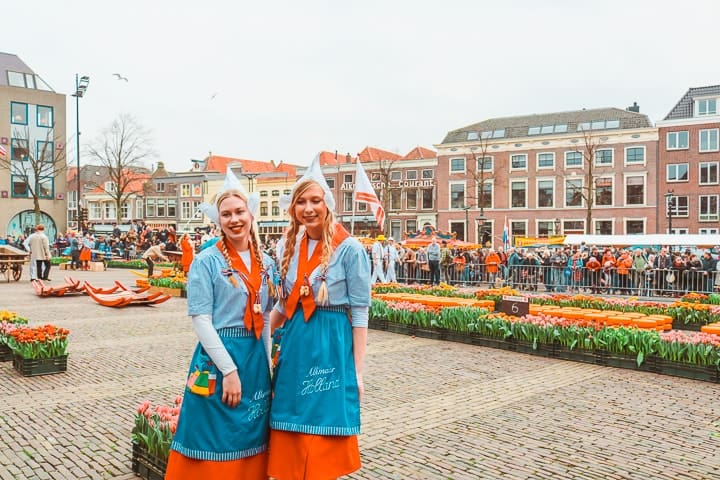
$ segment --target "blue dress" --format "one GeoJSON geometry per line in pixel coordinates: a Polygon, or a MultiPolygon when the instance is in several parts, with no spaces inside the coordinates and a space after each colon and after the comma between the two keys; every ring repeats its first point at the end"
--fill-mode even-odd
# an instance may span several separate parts
{"type": "MultiPolygon", "coordinates": [[[[270,381],[268,357],[263,340],[245,328],[243,319],[249,292],[242,281],[235,273],[238,284],[236,289],[222,272],[228,268],[227,262],[217,248],[210,248],[200,253],[193,262],[188,277],[188,305],[189,315],[210,314],[215,327],[224,345],[237,367],[242,389],[241,403],[233,409],[222,403],[222,374],[213,364],[201,345],[197,345],[190,364],[188,379],[200,377],[202,388],[190,388],[191,380],[183,399],[178,425],[171,448],[186,457],[201,460],[224,461],[237,460],[261,453],[267,449],[270,400],[270,381]]],[[[260,293],[264,312],[271,308],[272,300],[268,295],[267,285],[263,282],[260,293]]],[[[275,268],[272,259],[265,255],[263,260],[266,268],[275,268]]]]}

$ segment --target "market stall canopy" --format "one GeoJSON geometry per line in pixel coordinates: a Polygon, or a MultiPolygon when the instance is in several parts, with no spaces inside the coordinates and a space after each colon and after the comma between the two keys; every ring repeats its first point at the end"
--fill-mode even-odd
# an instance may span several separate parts
{"type": "Polygon", "coordinates": [[[684,246],[702,248],[711,248],[720,245],[720,235],[714,234],[658,234],[636,235],[596,235],[570,234],[565,237],[564,244],[567,245],[588,245],[625,247],[630,246],[661,246],[665,245],[676,246],[684,246]]]}

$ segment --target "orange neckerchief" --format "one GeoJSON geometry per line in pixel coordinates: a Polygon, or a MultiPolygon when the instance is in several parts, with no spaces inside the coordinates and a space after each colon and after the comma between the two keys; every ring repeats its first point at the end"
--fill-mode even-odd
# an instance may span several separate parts
{"type": "Polygon", "coordinates": [[[262,314],[261,300],[259,294],[262,281],[262,266],[256,261],[254,249],[251,241],[249,246],[251,269],[249,271],[236,250],[226,239],[225,244],[231,263],[230,268],[237,272],[248,290],[248,299],[245,312],[244,319],[245,328],[254,334],[259,339],[262,333],[264,322],[262,314]],[[255,309],[255,304],[261,307],[255,309]]]}
{"type": "MultiPolygon", "coordinates": [[[[286,318],[291,318],[296,310],[298,303],[302,304],[304,317],[306,323],[310,319],[316,308],[314,296],[309,279],[309,275],[320,265],[322,247],[318,244],[313,252],[312,256],[308,259],[308,237],[306,232],[300,243],[300,247],[298,255],[296,280],[292,290],[288,295],[285,301],[286,318]],[[303,290],[301,295],[301,287],[308,287],[303,290]]],[[[344,240],[350,236],[349,232],[340,224],[336,224],[335,231],[332,238],[332,245],[333,249],[337,248],[344,240]]]]}

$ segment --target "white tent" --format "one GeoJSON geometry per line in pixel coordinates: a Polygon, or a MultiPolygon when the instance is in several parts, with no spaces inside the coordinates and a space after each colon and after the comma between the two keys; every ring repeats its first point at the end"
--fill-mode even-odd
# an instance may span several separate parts
{"type": "Polygon", "coordinates": [[[660,246],[664,245],[693,247],[700,248],[712,248],[716,246],[720,246],[720,235],[714,234],[657,234],[635,235],[596,235],[570,234],[565,237],[564,245],[579,245],[584,244],[590,246],[594,245],[601,246],[660,246]]]}

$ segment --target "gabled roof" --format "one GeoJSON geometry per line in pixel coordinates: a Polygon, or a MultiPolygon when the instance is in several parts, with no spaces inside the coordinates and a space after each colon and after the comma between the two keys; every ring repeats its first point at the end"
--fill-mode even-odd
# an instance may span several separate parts
{"type": "Polygon", "coordinates": [[[47,91],[54,91],[42,79],[39,75],[34,72],[28,65],[15,54],[0,52],[0,86],[10,86],[9,80],[8,71],[27,75],[17,76],[17,82],[12,86],[16,86],[47,91]],[[21,82],[21,84],[16,83],[21,82]]]}
{"type": "Polygon", "coordinates": [[[428,159],[437,157],[437,152],[423,147],[418,146],[410,151],[401,159],[405,160],[428,159]]]}
{"type": "MultiPolygon", "coordinates": [[[[125,175],[130,179],[124,190],[125,193],[144,193],[144,185],[150,181],[153,175],[146,173],[139,173],[129,172],[125,175]]],[[[107,194],[102,186],[97,186],[87,192],[89,194],[107,194]]]]}
{"type": "Polygon", "coordinates": [[[361,162],[375,162],[383,160],[398,160],[402,158],[401,156],[395,153],[368,146],[359,153],[358,152],[358,156],[361,162]]]}
{"type": "Polygon", "coordinates": [[[537,135],[542,136],[558,134],[578,133],[578,123],[593,122],[611,120],[619,120],[619,126],[616,130],[653,127],[647,115],[616,108],[600,108],[571,111],[510,117],[493,118],[448,132],[441,144],[460,143],[471,141],[478,141],[483,132],[491,132],[504,130],[502,137],[497,137],[493,139],[523,138],[532,137],[528,133],[530,127],[537,127],[559,125],[567,125],[566,131],[562,132],[537,135]],[[474,138],[468,139],[468,133],[475,134],[474,138]]]}
{"type": "Polygon", "coordinates": [[[296,175],[296,166],[282,162],[276,165],[273,161],[261,161],[235,158],[212,155],[206,159],[205,171],[213,171],[221,173],[225,173],[228,165],[239,168],[244,172],[253,173],[269,173],[284,172],[290,175],[296,175]]]}
{"type": "Polygon", "coordinates": [[[691,118],[694,116],[694,112],[693,99],[697,97],[710,96],[715,95],[720,96],[720,85],[715,85],[713,86],[707,86],[690,88],[663,120],[691,118]]]}
{"type": "MultiPolygon", "coordinates": [[[[345,154],[338,152],[321,151],[319,154],[320,159],[319,159],[321,167],[326,166],[333,166],[341,164],[348,163],[347,158],[349,154],[345,154]]],[[[355,163],[355,157],[350,156],[350,163],[355,163]]]]}

